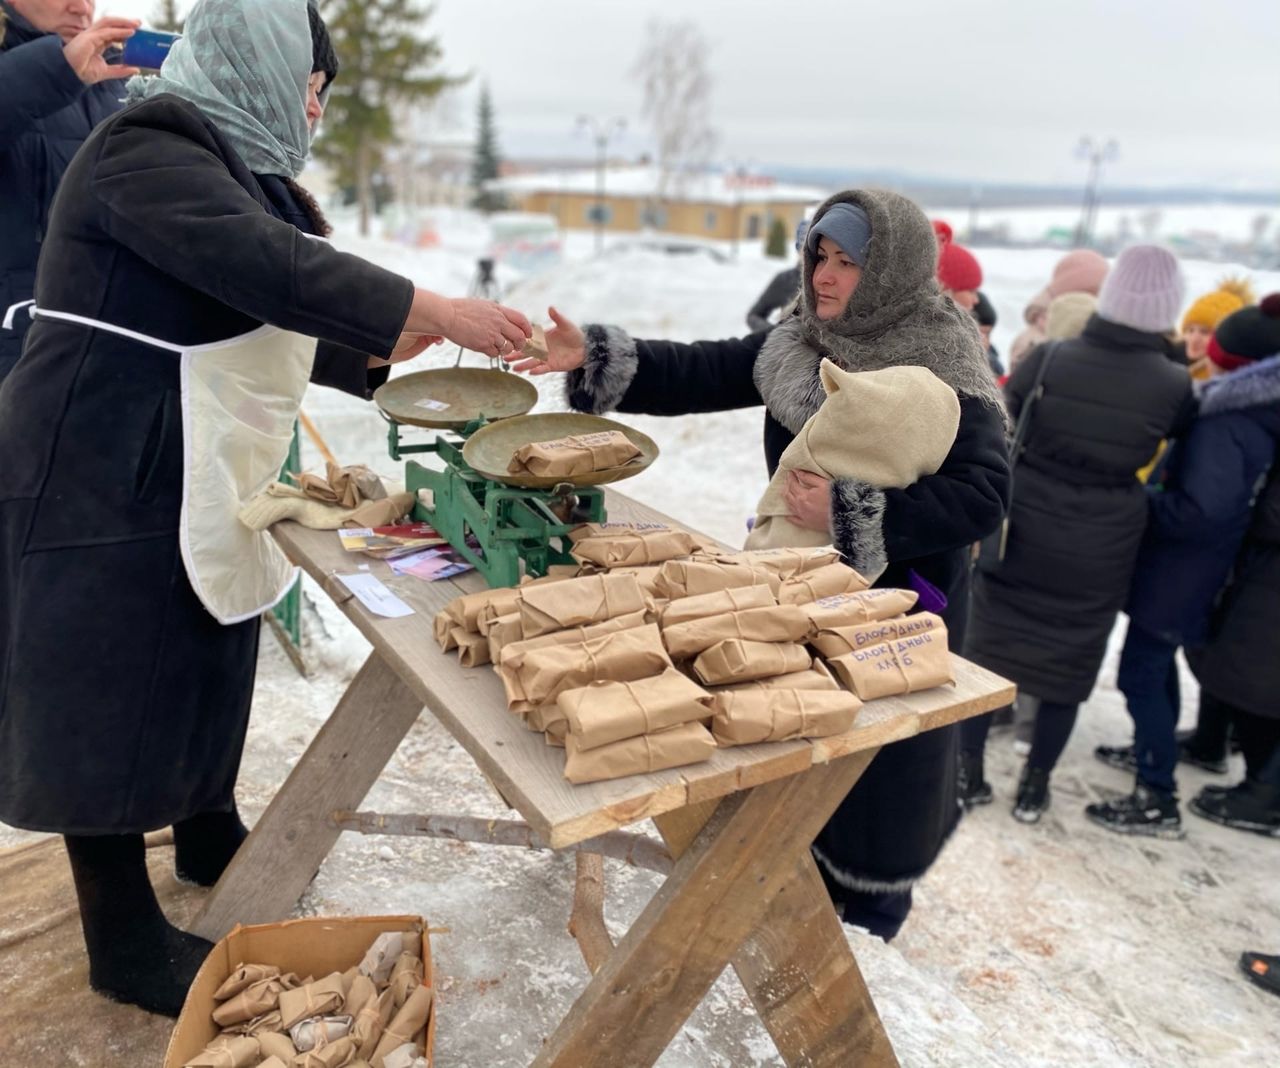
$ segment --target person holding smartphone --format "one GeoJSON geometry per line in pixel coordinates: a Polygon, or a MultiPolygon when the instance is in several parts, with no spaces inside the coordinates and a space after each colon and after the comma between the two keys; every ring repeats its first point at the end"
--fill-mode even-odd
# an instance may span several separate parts
{"type": "MultiPolygon", "coordinates": [[[[98,123],[121,108],[124,91],[118,80],[139,73],[134,67],[108,63],[104,55],[130,37],[138,26],[137,20],[107,17],[94,21],[94,0],[0,0],[0,169],[0,299],[0,315],[10,304],[32,298],[37,261],[54,194],[75,152],[98,123]]],[[[8,374],[20,355],[29,317],[20,317],[9,330],[0,330],[0,382],[8,374]]]]}

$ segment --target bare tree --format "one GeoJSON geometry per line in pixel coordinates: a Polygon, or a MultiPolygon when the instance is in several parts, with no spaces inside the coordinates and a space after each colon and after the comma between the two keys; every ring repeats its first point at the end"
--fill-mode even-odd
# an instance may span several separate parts
{"type": "Polygon", "coordinates": [[[643,87],[642,113],[652,128],[656,143],[656,157],[661,176],[660,197],[679,185],[684,175],[708,162],[717,137],[710,123],[712,80],[708,67],[709,41],[694,22],[654,19],[648,25],[643,45],[630,73],[643,87]]]}

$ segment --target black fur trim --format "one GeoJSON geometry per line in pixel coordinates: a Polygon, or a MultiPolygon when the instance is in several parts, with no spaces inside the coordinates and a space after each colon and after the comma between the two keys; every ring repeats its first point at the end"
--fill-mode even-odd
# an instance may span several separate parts
{"type": "Polygon", "coordinates": [[[832,529],[834,544],[851,567],[870,580],[881,574],[888,564],[884,535],[885,495],[883,491],[857,479],[836,479],[832,486],[832,529]]]}
{"type": "Polygon", "coordinates": [[[586,356],[583,366],[566,376],[566,394],[569,406],[574,410],[596,414],[613,411],[619,405],[635,377],[638,367],[637,342],[624,331],[616,327],[590,323],[584,330],[586,356]]]}

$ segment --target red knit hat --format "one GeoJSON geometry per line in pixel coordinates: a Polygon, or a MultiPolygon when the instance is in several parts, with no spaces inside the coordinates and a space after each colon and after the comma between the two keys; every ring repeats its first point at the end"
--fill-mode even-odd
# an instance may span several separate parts
{"type": "Polygon", "coordinates": [[[942,220],[933,220],[932,226],[939,245],[937,277],[944,290],[959,292],[979,289],[983,280],[982,270],[976,258],[970,251],[954,243],[952,227],[942,220]]]}

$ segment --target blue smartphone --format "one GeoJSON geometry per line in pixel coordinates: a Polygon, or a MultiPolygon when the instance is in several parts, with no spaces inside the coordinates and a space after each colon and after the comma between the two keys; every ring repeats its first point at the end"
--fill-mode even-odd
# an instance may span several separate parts
{"type": "Polygon", "coordinates": [[[161,67],[173,44],[181,35],[151,30],[139,29],[123,43],[121,61],[124,65],[157,71],[161,67]]]}

